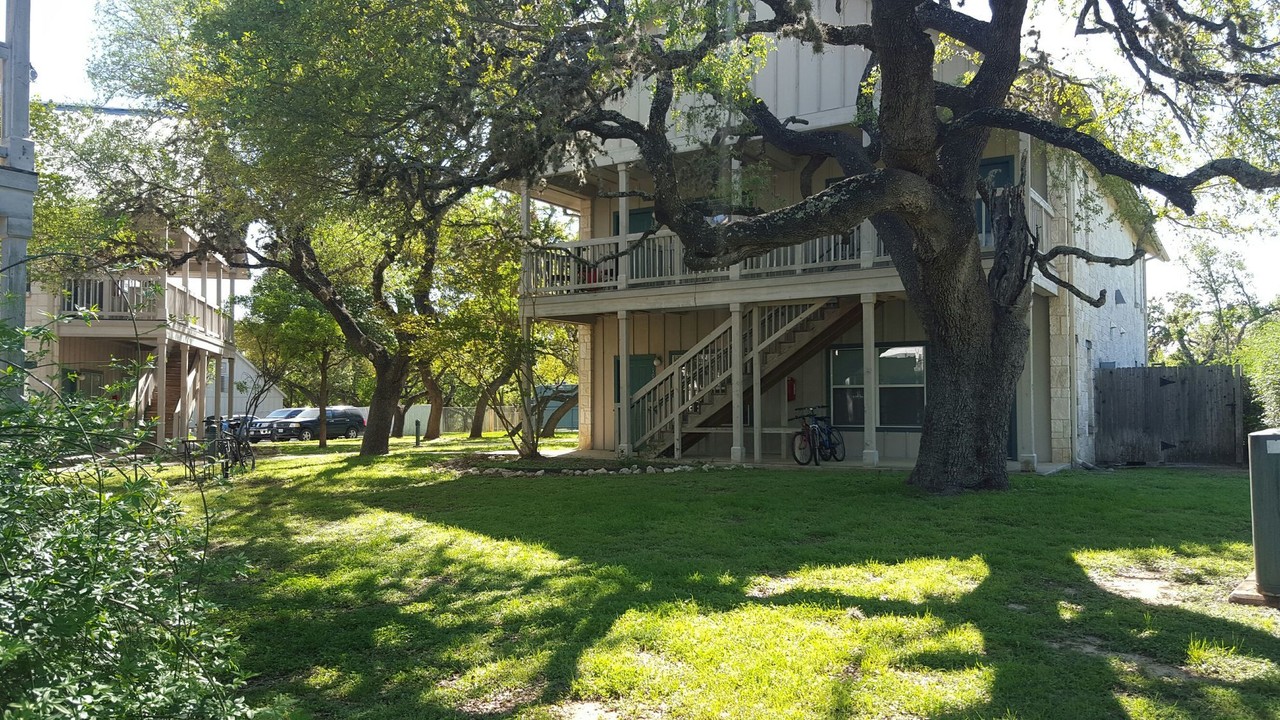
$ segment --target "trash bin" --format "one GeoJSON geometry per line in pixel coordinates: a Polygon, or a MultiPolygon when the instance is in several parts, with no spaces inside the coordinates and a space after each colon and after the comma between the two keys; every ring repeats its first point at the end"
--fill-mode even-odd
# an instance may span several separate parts
{"type": "Polygon", "coordinates": [[[1257,590],[1262,594],[1280,597],[1280,429],[1271,429],[1249,434],[1249,458],[1254,552],[1257,590]]]}

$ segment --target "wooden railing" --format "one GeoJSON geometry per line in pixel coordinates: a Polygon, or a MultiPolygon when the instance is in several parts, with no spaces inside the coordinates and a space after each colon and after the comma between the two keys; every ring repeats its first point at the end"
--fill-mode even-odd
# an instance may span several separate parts
{"type": "Polygon", "coordinates": [[[530,251],[525,266],[528,277],[525,286],[532,295],[559,295],[631,288],[704,283],[719,281],[849,270],[888,264],[889,259],[878,242],[864,247],[863,237],[874,233],[858,228],[848,234],[818,237],[797,245],[779,248],[730,267],[704,271],[691,270],[684,262],[684,247],[677,236],[668,232],[658,233],[642,240],[643,234],[632,234],[624,241],[622,237],[601,238],[541,247],[530,251]]]}
{"type": "MultiPolygon", "coordinates": [[[[778,248],[729,267],[706,271],[693,271],[684,263],[684,246],[674,233],[661,232],[642,239],[642,233],[543,246],[528,251],[524,265],[524,293],[539,296],[585,293],[641,287],[671,286],[766,277],[780,277],[888,266],[892,261],[868,222],[846,234],[818,237],[800,244],[778,248]]],[[[1042,249],[1065,241],[1065,222],[1054,211],[1051,204],[1029,189],[1028,220],[1032,230],[1040,235],[1042,249]]],[[[995,248],[985,203],[974,201],[981,248],[985,251],[995,248]]]]}
{"type": "Polygon", "coordinates": [[[672,431],[677,447],[686,415],[695,413],[700,404],[711,401],[709,397],[718,390],[726,390],[730,382],[735,358],[735,342],[741,343],[741,360],[746,365],[753,350],[764,350],[813,317],[828,303],[826,298],[817,301],[789,304],[752,306],[744,309],[742,338],[734,338],[732,330],[732,319],[726,320],[631,396],[629,408],[623,408],[622,412],[630,412],[633,420],[632,435],[636,438],[635,447],[641,447],[663,430],[672,431]]]}
{"type": "Polygon", "coordinates": [[[64,312],[93,311],[99,319],[164,322],[171,328],[198,333],[219,340],[230,340],[232,332],[231,319],[215,305],[172,280],[165,281],[157,277],[124,276],[110,279],[96,278],[69,280],[64,283],[62,308],[64,312]]]}

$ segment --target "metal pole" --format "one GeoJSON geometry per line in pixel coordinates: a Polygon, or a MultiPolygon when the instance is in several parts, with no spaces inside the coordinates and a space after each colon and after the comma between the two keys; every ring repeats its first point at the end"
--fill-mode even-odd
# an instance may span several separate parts
{"type": "Polygon", "coordinates": [[[415,419],[415,447],[421,447],[421,419],[415,419]]]}

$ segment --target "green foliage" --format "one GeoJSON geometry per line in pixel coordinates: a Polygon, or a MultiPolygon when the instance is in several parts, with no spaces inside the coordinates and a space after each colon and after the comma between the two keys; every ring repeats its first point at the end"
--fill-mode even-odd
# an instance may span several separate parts
{"type": "Polygon", "coordinates": [[[1254,327],[1247,335],[1238,353],[1239,361],[1243,367],[1254,396],[1263,409],[1262,422],[1267,427],[1280,427],[1280,321],[1272,319],[1254,327]]]}
{"type": "Polygon", "coordinates": [[[1280,303],[1260,303],[1254,296],[1251,275],[1240,254],[1203,242],[1194,243],[1182,262],[1190,280],[1189,292],[1175,292],[1152,302],[1148,330],[1152,361],[1178,365],[1229,364],[1237,362],[1237,352],[1250,327],[1280,310],[1280,303]]]}
{"type": "MultiPolygon", "coordinates": [[[[13,402],[25,378],[11,368],[0,379],[0,485],[0,704],[4,718],[234,718],[254,715],[237,695],[243,680],[238,663],[239,653],[232,632],[212,622],[203,587],[211,579],[224,576],[229,567],[206,558],[206,526],[188,516],[143,461],[133,459],[148,428],[129,429],[128,405],[101,398],[60,398],[52,393],[32,393],[21,402],[13,402]]],[[[17,346],[31,334],[5,327],[0,330],[4,346],[17,346]]],[[[131,387],[112,388],[123,397],[131,387]]]]}

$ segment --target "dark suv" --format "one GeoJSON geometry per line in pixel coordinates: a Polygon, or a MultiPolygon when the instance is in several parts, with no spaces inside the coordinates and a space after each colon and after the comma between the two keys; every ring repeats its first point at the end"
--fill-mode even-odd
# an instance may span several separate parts
{"type": "Polygon", "coordinates": [[[248,439],[255,443],[265,440],[272,440],[276,423],[296,416],[303,412],[305,408],[281,408],[273,411],[264,417],[251,421],[248,431],[248,439]]]}
{"type": "MultiPolygon", "coordinates": [[[[280,441],[295,439],[307,441],[317,438],[319,431],[319,411],[315,408],[307,408],[292,417],[276,422],[273,426],[273,440],[280,441]]],[[[360,437],[365,427],[365,418],[356,408],[347,406],[327,408],[327,435],[331,438],[341,437],[352,438],[360,437]]]]}

